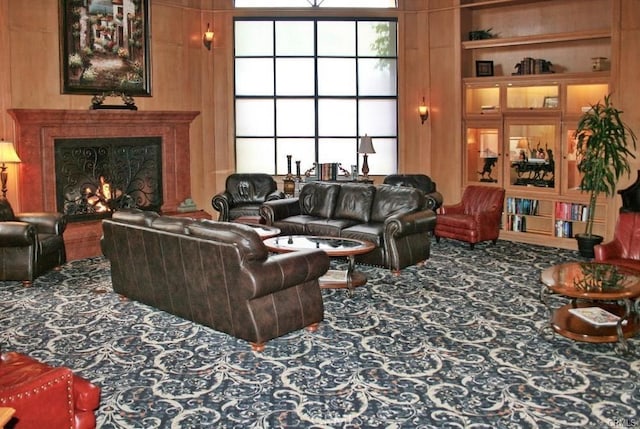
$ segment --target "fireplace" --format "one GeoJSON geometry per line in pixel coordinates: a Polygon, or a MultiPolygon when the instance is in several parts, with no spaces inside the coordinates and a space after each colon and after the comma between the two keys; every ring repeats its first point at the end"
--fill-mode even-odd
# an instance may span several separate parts
{"type": "MultiPolygon", "coordinates": [[[[191,123],[200,112],[186,111],[68,110],[46,109],[8,109],[16,124],[16,149],[22,161],[18,166],[18,210],[24,212],[49,211],[63,211],[64,204],[58,202],[56,171],[57,165],[55,149],[57,141],[72,140],[85,146],[88,139],[96,141],[106,139],[113,142],[131,139],[147,143],[154,139],[160,142],[159,166],[157,190],[160,198],[152,197],[148,207],[166,214],[174,214],[184,200],[191,197],[190,153],[189,149],[190,141],[189,132],[191,123]]],[[[64,235],[68,260],[100,255],[99,240],[102,232],[100,219],[70,222],[64,235]]],[[[103,182],[118,181],[109,174],[103,174],[103,182]]],[[[110,184],[110,189],[129,187],[119,184],[110,184]]],[[[98,184],[101,178],[97,175],[98,184]]]]}
{"type": "Polygon", "coordinates": [[[161,137],[123,137],[125,138],[54,139],[56,191],[57,210],[66,214],[70,222],[109,217],[113,211],[123,208],[139,208],[144,210],[161,211],[162,205],[162,168],[161,137]]]}

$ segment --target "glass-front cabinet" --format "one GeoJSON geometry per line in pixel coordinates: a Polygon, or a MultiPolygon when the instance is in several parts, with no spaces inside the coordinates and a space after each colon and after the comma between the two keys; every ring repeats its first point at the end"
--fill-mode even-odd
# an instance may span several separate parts
{"type": "Polygon", "coordinates": [[[558,175],[557,161],[559,150],[559,120],[546,119],[542,120],[508,119],[505,126],[505,140],[508,144],[509,162],[507,187],[512,188],[529,187],[538,190],[548,190],[557,191],[559,181],[555,179],[558,175]]]}
{"type": "MultiPolygon", "coordinates": [[[[580,191],[581,176],[577,168],[575,129],[582,113],[604,98],[608,91],[607,79],[600,76],[582,75],[562,78],[552,75],[531,78],[515,77],[465,79],[464,122],[465,162],[464,183],[503,187],[506,191],[501,235],[503,239],[569,248],[576,248],[574,235],[583,232],[588,209],[588,196],[580,191]]],[[[594,228],[602,234],[606,229],[604,201],[598,203],[594,228]]]]}

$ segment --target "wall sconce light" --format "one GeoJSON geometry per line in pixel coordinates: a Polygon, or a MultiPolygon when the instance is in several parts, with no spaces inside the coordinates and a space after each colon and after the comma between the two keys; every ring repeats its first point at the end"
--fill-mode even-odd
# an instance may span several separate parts
{"type": "Polygon", "coordinates": [[[211,50],[212,40],[213,42],[214,36],[214,32],[210,29],[210,25],[211,24],[207,23],[207,29],[203,35],[203,43],[205,47],[209,50],[211,50]]]}
{"type": "Polygon", "coordinates": [[[375,150],[372,144],[372,139],[367,134],[360,138],[360,144],[358,148],[358,153],[363,154],[363,159],[362,172],[365,180],[368,180],[369,167],[368,164],[368,154],[376,154],[375,150]]]}
{"type": "Polygon", "coordinates": [[[1,140],[0,143],[0,177],[2,188],[2,199],[6,199],[7,187],[7,180],[8,176],[6,163],[20,163],[21,161],[16,152],[13,143],[1,140]]]}
{"type": "Polygon", "coordinates": [[[423,96],[422,101],[422,102],[418,108],[420,119],[421,117],[421,123],[424,124],[424,123],[428,118],[429,114],[428,109],[425,102],[425,98],[423,96]]]}

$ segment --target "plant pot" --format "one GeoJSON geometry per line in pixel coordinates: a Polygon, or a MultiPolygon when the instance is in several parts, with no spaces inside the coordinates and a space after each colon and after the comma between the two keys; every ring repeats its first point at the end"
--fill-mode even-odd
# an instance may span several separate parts
{"type": "Polygon", "coordinates": [[[578,250],[581,256],[588,258],[595,258],[594,247],[599,244],[603,241],[604,237],[597,235],[576,234],[575,237],[577,241],[578,245],[578,250]]]}

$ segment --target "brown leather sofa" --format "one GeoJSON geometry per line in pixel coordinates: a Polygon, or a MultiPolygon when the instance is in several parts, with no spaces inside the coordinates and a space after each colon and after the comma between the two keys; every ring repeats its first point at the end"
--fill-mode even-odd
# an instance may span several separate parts
{"type": "Polygon", "coordinates": [[[11,407],[16,411],[6,427],[18,429],[33,429],[56,428],[89,429],[96,427],[96,418],[94,412],[99,406],[101,389],[65,367],[52,367],[20,353],[10,352],[2,354],[0,364],[0,407],[11,407]]]}
{"type": "Polygon", "coordinates": [[[356,256],[357,262],[373,265],[388,267],[396,274],[404,267],[423,262],[430,256],[430,233],[435,226],[436,216],[433,210],[425,209],[425,194],[419,190],[411,187],[346,183],[311,182],[304,185],[300,193],[299,197],[265,202],[261,207],[260,213],[266,224],[274,226],[281,230],[281,235],[311,235],[352,238],[373,242],[377,247],[371,252],[356,256]]]}
{"type": "Polygon", "coordinates": [[[245,217],[259,217],[259,209],[261,204],[266,201],[285,198],[284,192],[277,190],[277,184],[273,177],[267,174],[261,173],[237,173],[232,174],[227,177],[224,191],[216,195],[212,199],[212,207],[219,212],[218,220],[226,222],[245,217]]]}
{"type": "Polygon", "coordinates": [[[437,191],[435,182],[433,182],[429,176],[422,174],[392,174],[386,176],[383,180],[383,184],[395,185],[396,186],[409,186],[420,190],[425,193],[425,207],[436,211],[443,203],[443,197],[441,193],[437,191]]]}
{"type": "Polygon", "coordinates": [[[134,209],[115,212],[113,218],[103,220],[102,251],[111,262],[111,277],[114,291],[129,298],[250,342],[254,350],[261,351],[268,340],[305,327],[314,329],[324,316],[324,308],[318,280],[329,268],[328,256],[321,250],[311,250],[270,256],[267,249],[255,230],[251,227],[243,224],[164,216],[134,209]]]}
{"type": "Polygon", "coordinates": [[[633,269],[640,270],[640,212],[621,212],[616,224],[613,241],[594,246],[595,261],[608,263],[633,269]]]}
{"type": "Polygon", "coordinates": [[[470,243],[470,248],[473,249],[476,243],[490,240],[495,244],[499,236],[505,193],[504,188],[475,185],[470,185],[465,190],[459,203],[452,205],[444,205],[439,209],[434,234],[437,242],[443,237],[462,241],[470,243]]]}
{"type": "Polygon", "coordinates": [[[0,281],[12,280],[21,281],[26,286],[30,286],[34,279],[46,271],[60,266],[66,262],[66,254],[63,236],[67,223],[67,217],[60,213],[52,212],[14,213],[12,207],[6,199],[0,198],[0,258],[3,262],[0,266],[0,281]]]}

